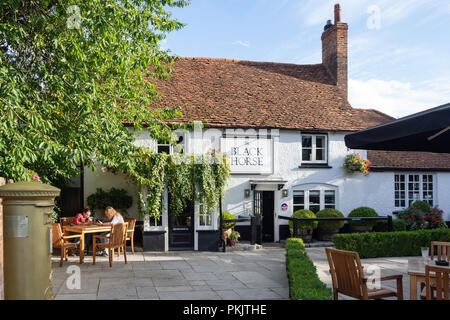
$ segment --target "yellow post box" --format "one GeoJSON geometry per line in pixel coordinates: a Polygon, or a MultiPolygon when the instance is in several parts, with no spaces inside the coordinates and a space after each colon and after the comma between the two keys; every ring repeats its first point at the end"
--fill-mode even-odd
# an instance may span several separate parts
{"type": "Polygon", "coordinates": [[[3,198],[4,266],[4,284],[5,300],[52,299],[52,275],[51,262],[52,244],[51,215],[54,204],[54,199],[61,192],[58,188],[38,182],[19,182],[0,186],[0,198],[3,198]]]}

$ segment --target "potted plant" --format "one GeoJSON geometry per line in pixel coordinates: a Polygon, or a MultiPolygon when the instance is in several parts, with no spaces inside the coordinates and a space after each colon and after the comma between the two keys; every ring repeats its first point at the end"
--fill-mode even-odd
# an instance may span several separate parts
{"type": "MultiPolygon", "coordinates": [[[[297,221],[298,233],[299,237],[302,238],[303,242],[308,243],[310,243],[312,239],[312,234],[314,229],[316,229],[318,225],[318,221],[299,221],[298,223],[297,221]]],[[[292,215],[292,217],[303,218],[316,218],[316,216],[313,212],[309,210],[308,210],[303,209],[295,211],[292,215]]],[[[293,222],[289,220],[289,228],[291,235],[292,238],[294,233],[293,230],[293,222]]]]}
{"type": "Polygon", "coordinates": [[[229,238],[231,247],[232,246],[234,246],[238,244],[239,243],[240,233],[236,231],[233,230],[230,235],[229,238]]]}
{"type": "MultiPolygon", "coordinates": [[[[236,224],[237,223],[234,222],[230,223],[224,223],[222,227],[223,236],[224,240],[229,239],[236,224]]],[[[222,216],[224,220],[229,220],[236,219],[236,217],[234,215],[224,211],[223,213],[222,211],[222,216]]]]}
{"type": "MultiPolygon", "coordinates": [[[[376,221],[350,221],[349,223],[352,232],[370,232],[376,224],[376,221]]],[[[371,208],[367,207],[359,207],[354,209],[349,213],[348,217],[377,217],[379,216],[375,210],[371,208]]]]}
{"type": "MultiPolygon", "coordinates": [[[[319,240],[326,241],[331,241],[334,234],[338,233],[340,228],[344,227],[344,221],[319,221],[318,226],[319,233],[318,234],[319,240]]],[[[332,217],[339,218],[345,216],[341,212],[335,209],[328,208],[320,211],[315,215],[319,218],[332,217]]]]}
{"type": "Polygon", "coordinates": [[[369,172],[371,164],[370,160],[362,159],[358,152],[357,154],[353,154],[347,155],[344,161],[343,167],[346,169],[347,173],[352,173],[358,171],[365,175],[365,176],[369,175],[369,172]]]}

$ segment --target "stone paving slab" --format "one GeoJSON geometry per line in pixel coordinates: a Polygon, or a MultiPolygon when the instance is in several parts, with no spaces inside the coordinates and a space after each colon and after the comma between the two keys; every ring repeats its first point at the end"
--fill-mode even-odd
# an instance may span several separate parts
{"type": "Polygon", "coordinates": [[[127,256],[128,264],[124,263],[123,255],[115,256],[111,269],[107,257],[96,257],[96,265],[92,264],[92,256],[85,256],[85,264],[79,264],[79,256],[71,256],[60,269],[58,256],[52,257],[53,281],[53,289],[54,299],[61,300],[127,299],[172,300],[206,300],[289,299],[289,291],[285,263],[285,248],[274,247],[248,251],[218,252],[197,252],[193,251],[173,252],[142,252],[138,247],[134,255],[129,252],[127,256]],[[71,289],[67,284],[74,275],[74,269],[81,275],[79,288],[73,288],[74,281],[71,289]]]}

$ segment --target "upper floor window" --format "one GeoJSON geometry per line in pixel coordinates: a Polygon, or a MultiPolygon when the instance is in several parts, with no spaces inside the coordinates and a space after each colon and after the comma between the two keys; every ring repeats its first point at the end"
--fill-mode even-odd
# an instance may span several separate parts
{"type": "Polygon", "coordinates": [[[302,134],[302,162],[310,163],[314,162],[315,163],[327,163],[327,135],[318,135],[302,134]]]}
{"type": "Polygon", "coordinates": [[[394,179],[394,197],[395,207],[399,208],[403,208],[407,207],[417,200],[427,201],[433,207],[434,197],[433,186],[434,182],[433,175],[429,174],[395,174],[394,179]]]}

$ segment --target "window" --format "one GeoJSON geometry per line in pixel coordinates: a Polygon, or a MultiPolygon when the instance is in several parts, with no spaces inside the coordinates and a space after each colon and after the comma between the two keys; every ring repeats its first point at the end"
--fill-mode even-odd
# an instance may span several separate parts
{"type": "Polygon", "coordinates": [[[293,190],[293,208],[294,212],[301,209],[307,209],[312,211],[316,213],[321,210],[327,208],[336,208],[336,190],[331,190],[326,187],[319,187],[316,186],[310,189],[309,190],[306,186],[304,190],[293,190]]]}
{"type": "Polygon", "coordinates": [[[395,207],[400,208],[404,208],[410,205],[415,201],[420,200],[427,201],[432,207],[434,198],[433,195],[433,175],[427,174],[395,174],[394,179],[394,197],[395,207]]]}
{"type": "Polygon", "coordinates": [[[326,163],[327,159],[327,153],[326,146],[327,144],[326,139],[326,135],[302,135],[302,162],[311,162],[326,163]]]}
{"type": "Polygon", "coordinates": [[[202,210],[203,204],[201,204],[197,207],[199,208],[198,215],[199,218],[198,223],[199,227],[213,227],[213,218],[216,216],[214,212],[210,213],[204,212],[206,213],[202,213],[202,210]]]}
{"type": "Polygon", "coordinates": [[[162,153],[171,154],[172,152],[172,146],[170,144],[166,144],[158,143],[157,148],[157,153],[162,153]]]}

